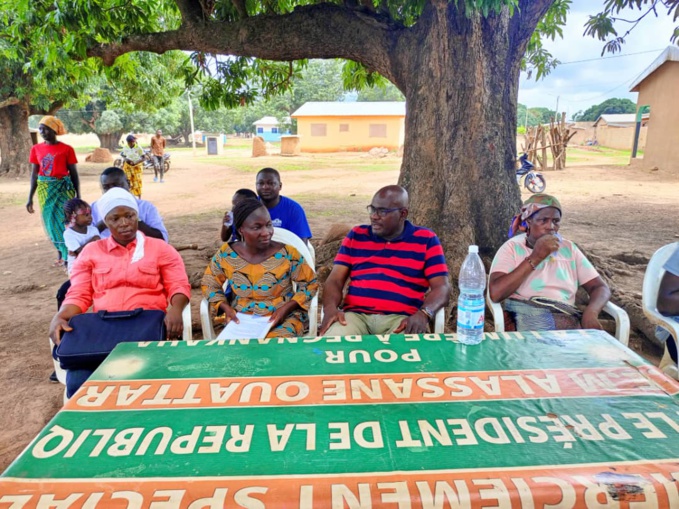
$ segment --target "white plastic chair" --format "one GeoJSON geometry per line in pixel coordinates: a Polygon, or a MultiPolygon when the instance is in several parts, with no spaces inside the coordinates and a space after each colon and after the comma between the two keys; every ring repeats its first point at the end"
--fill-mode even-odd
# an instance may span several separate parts
{"type": "MultiPolygon", "coordinates": [[[[609,301],[604,307],[603,311],[615,319],[616,325],[616,329],[615,336],[623,345],[628,346],[629,341],[630,325],[629,317],[623,309],[609,301]]],[[[488,286],[486,292],[486,302],[490,310],[493,317],[496,332],[505,332],[505,327],[504,318],[502,305],[491,300],[489,289],[489,282],[490,278],[488,278],[488,286]]]]}
{"type": "Polygon", "coordinates": [[[434,333],[438,333],[440,334],[444,333],[445,319],[445,308],[443,307],[435,314],[434,321],[434,333]]]}
{"type": "MultiPolygon", "coordinates": [[[[185,307],[182,312],[183,331],[182,338],[185,341],[192,339],[192,324],[191,307],[190,301],[185,307]]],[[[66,371],[61,366],[59,362],[52,357],[55,373],[59,382],[64,385],[66,384],[66,371]]],[[[54,344],[51,338],[48,338],[50,347],[50,356],[54,348],[54,344]]],[[[66,394],[66,389],[64,389],[63,401],[65,404],[68,400],[66,394]]]]}
{"type": "Polygon", "coordinates": [[[308,249],[310,255],[309,260],[311,261],[311,265],[315,268],[315,249],[311,242],[309,240],[308,244],[305,244],[308,249]]]}
{"type": "MultiPolygon", "coordinates": [[[[679,248],[679,241],[659,248],[653,255],[648,264],[644,277],[642,291],[642,308],[645,315],[649,321],[655,325],[660,326],[669,331],[674,338],[675,342],[679,340],[679,323],[659,313],[657,309],[657,299],[661,281],[665,273],[663,266],[674,251],[679,248]]],[[[679,379],[679,370],[676,363],[672,360],[666,345],[665,351],[660,363],[659,368],[666,374],[675,379],[679,379]]]]}
{"type": "MultiPolygon", "coordinates": [[[[314,259],[304,241],[291,231],[281,228],[275,227],[272,240],[293,246],[301,254],[305,261],[315,273],[314,259]]],[[[202,298],[200,306],[200,316],[204,339],[213,339],[216,337],[210,314],[210,307],[207,298],[202,298]]],[[[318,295],[315,295],[310,304],[308,312],[309,320],[309,336],[316,336],[318,327],[318,295]]]]}

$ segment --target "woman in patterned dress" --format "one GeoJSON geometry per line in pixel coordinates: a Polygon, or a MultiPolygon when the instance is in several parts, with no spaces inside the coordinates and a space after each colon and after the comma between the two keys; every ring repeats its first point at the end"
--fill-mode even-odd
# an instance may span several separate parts
{"type": "Polygon", "coordinates": [[[267,337],[289,337],[302,336],[308,328],[308,308],[319,287],[314,272],[295,248],[272,240],[273,228],[267,208],[258,199],[248,198],[238,203],[233,210],[234,222],[233,227],[240,237],[240,241],[225,243],[213,257],[206,270],[202,282],[203,295],[207,298],[216,314],[224,313],[227,321],[236,319],[236,312],[268,316],[273,325],[267,337]],[[222,288],[227,280],[230,293],[229,302],[222,288]]]}
{"type": "Polygon", "coordinates": [[[520,213],[515,217],[510,230],[510,238],[498,251],[490,271],[489,284],[490,297],[495,302],[504,301],[504,309],[511,323],[515,324],[517,330],[555,330],[579,328],[602,329],[597,317],[610,298],[610,290],[591,263],[574,243],[561,237],[559,233],[562,207],[556,198],[545,194],[533,194],[523,205],[520,213]],[[589,295],[590,301],[582,313],[575,306],[575,294],[581,285],[589,295]]]}
{"type": "Polygon", "coordinates": [[[54,265],[65,266],[68,252],[63,239],[64,225],[64,204],[70,199],[75,197],[80,198],[80,187],[77,169],[77,160],[74,150],[71,146],[58,141],[56,137],[67,133],[63,123],[54,116],[44,116],[39,123],[39,132],[44,141],[32,147],[29,160],[32,170],[29,194],[26,208],[29,213],[34,214],[33,198],[37,190],[40,208],[45,229],[49,238],[58,252],[58,258],[54,265]]]}
{"type": "Polygon", "coordinates": [[[143,170],[144,151],[138,144],[134,135],[130,134],[126,138],[127,145],[121,153],[124,163],[123,168],[130,185],[130,192],[141,200],[143,180],[142,182],[143,170]]]}

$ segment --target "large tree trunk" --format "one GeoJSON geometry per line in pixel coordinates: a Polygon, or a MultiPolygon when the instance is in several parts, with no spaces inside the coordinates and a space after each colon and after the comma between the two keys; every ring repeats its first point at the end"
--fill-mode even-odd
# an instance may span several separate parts
{"type": "Polygon", "coordinates": [[[524,46],[513,39],[512,20],[507,10],[484,19],[478,13],[468,17],[454,7],[461,2],[437,2],[429,5],[418,22],[415,41],[404,41],[410,48],[404,50],[405,58],[396,77],[397,84],[407,97],[407,109],[404,155],[399,182],[410,192],[410,215],[415,223],[432,228],[440,237],[455,282],[469,244],[478,244],[482,256],[491,257],[505,240],[510,220],[520,205],[520,192],[515,179],[516,135],[516,111],[520,65],[524,46]]]}
{"type": "Polygon", "coordinates": [[[122,131],[118,131],[120,132],[102,134],[104,133],[96,133],[100,141],[100,147],[105,148],[113,152],[117,152],[119,149],[119,145],[120,139],[122,135],[122,131]]]}
{"type": "Polygon", "coordinates": [[[33,144],[28,125],[29,111],[27,105],[19,103],[0,108],[0,175],[19,176],[29,173],[30,166],[28,162],[31,148],[33,144]]]}

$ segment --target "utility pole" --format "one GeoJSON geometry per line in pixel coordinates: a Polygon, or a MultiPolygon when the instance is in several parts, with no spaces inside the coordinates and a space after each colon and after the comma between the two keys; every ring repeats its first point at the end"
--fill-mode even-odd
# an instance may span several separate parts
{"type": "Polygon", "coordinates": [[[556,104],[555,117],[555,122],[556,122],[559,115],[559,102],[560,96],[557,96],[556,104]]]}
{"type": "Polygon", "coordinates": [[[524,125],[524,129],[527,133],[527,124],[528,112],[528,108],[526,105],[525,120],[524,125]]]}
{"type": "Polygon", "coordinates": [[[188,103],[189,107],[189,111],[191,130],[191,138],[193,149],[193,157],[196,158],[196,147],[194,131],[195,131],[194,126],[194,120],[193,115],[192,104],[190,95],[190,91],[191,90],[187,89],[188,103]]]}

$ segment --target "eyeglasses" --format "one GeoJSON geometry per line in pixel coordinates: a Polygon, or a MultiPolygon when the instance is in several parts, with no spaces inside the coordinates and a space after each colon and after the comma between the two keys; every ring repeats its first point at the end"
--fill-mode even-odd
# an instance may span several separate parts
{"type": "Polygon", "coordinates": [[[386,217],[386,215],[394,211],[399,211],[403,209],[401,208],[377,208],[371,205],[367,205],[366,209],[370,216],[376,214],[380,217],[386,217]]]}

